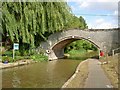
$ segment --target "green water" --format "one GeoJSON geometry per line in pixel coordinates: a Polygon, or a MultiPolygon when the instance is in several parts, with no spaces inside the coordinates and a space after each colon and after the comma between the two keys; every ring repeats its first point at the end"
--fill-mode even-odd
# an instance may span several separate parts
{"type": "Polygon", "coordinates": [[[36,63],[28,65],[16,67],[8,69],[6,69],[2,70],[2,87],[5,88],[58,88],[62,87],[63,84],[72,76],[75,71],[76,68],[80,62],[79,60],[71,60],[65,59],[67,60],[62,59],[60,60],[52,61],[48,62],[44,62],[36,63]]]}

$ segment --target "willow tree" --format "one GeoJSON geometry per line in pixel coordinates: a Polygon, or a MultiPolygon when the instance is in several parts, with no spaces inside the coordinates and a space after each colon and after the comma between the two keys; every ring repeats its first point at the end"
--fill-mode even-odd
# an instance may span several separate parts
{"type": "MultiPolygon", "coordinates": [[[[34,47],[35,39],[36,36],[39,36],[45,39],[47,38],[44,36],[46,32],[50,33],[54,33],[54,32],[62,30],[62,29],[64,26],[69,20],[69,18],[71,18],[70,8],[68,6],[66,2],[24,2],[18,1],[20,2],[3,2],[2,5],[2,21],[3,35],[5,38],[8,34],[10,39],[13,42],[20,42],[21,39],[23,43],[27,43],[34,47]]],[[[36,39],[36,41],[40,41],[38,40],[36,39]]]]}
{"type": "Polygon", "coordinates": [[[84,18],[81,16],[78,18],[77,16],[73,15],[72,17],[67,24],[66,23],[65,29],[82,29],[83,30],[88,28],[87,25],[87,24],[84,18]]]}
{"type": "Polygon", "coordinates": [[[88,28],[87,24],[85,20],[82,16],[79,17],[80,25],[80,29],[87,29],[88,28]]]}

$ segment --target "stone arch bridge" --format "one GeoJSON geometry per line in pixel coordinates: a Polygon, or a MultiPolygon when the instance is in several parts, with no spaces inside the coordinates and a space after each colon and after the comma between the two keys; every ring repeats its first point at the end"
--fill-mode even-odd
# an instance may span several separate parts
{"type": "Polygon", "coordinates": [[[118,36],[120,33],[118,29],[101,29],[97,30],[99,29],[91,30],[93,29],[88,30],[84,30],[72,29],[73,30],[68,30],[60,32],[55,33],[49,36],[47,41],[46,42],[42,42],[40,46],[42,48],[46,51],[46,53],[48,56],[49,60],[55,60],[53,59],[63,58],[64,56],[64,48],[69,44],[74,41],[78,40],[83,39],[87,40],[92,43],[100,50],[102,50],[107,53],[111,53],[112,50],[119,47],[120,46],[120,42],[118,38],[119,38],[118,36]]]}

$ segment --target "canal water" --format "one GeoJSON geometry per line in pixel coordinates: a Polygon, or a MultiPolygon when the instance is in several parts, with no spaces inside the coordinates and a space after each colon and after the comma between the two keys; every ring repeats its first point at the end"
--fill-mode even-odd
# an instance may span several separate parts
{"type": "Polygon", "coordinates": [[[47,62],[41,62],[27,65],[23,66],[16,67],[2,70],[2,87],[5,88],[58,88],[62,87],[63,84],[72,76],[75,71],[76,68],[80,62],[79,60],[72,60],[62,59],[60,60],[53,61],[47,62]]]}

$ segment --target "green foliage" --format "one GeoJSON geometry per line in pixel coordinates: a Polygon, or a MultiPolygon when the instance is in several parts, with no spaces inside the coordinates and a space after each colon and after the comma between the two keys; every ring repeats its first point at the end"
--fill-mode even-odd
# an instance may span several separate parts
{"type": "Polygon", "coordinates": [[[72,50],[67,53],[69,54],[76,55],[80,54],[84,54],[86,51],[83,49],[79,49],[81,50],[72,50]]]}
{"type": "Polygon", "coordinates": [[[98,52],[97,51],[87,52],[83,49],[79,50],[72,50],[67,53],[70,55],[68,58],[74,60],[72,59],[79,60],[84,60],[88,58],[98,58],[98,52]]]}
{"type": "MultiPolygon", "coordinates": [[[[71,18],[70,8],[68,6],[66,2],[24,2],[24,0],[21,2],[3,2],[2,5],[2,20],[3,36],[6,37],[7,35],[8,34],[11,41],[14,42],[20,42],[18,41],[22,40],[22,42],[30,44],[33,48],[35,44],[35,37],[39,36],[45,40],[46,40],[45,34],[46,32],[53,33],[57,31],[61,31],[65,24],[68,22],[69,18],[71,18]]],[[[39,41],[40,39],[36,40],[39,41]]]]}
{"type": "Polygon", "coordinates": [[[26,58],[25,57],[25,56],[15,56],[14,62],[15,61],[21,60],[26,58]]]}
{"type": "Polygon", "coordinates": [[[82,50],[83,49],[87,51],[88,50],[98,51],[97,50],[97,48],[91,43],[85,40],[77,40],[79,41],[75,41],[70,44],[66,47],[65,46],[65,51],[64,49],[65,53],[66,53],[72,50],[82,50]]]}
{"type": "Polygon", "coordinates": [[[9,62],[14,62],[20,60],[27,59],[31,59],[31,57],[29,56],[15,56],[15,58],[14,60],[12,56],[2,56],[2,62],[8,61],[9,62]]]}
{"type": "Polygon", "coordinates": [[[69,21],[65,27],[65,29],[83,29],[81,30],[85,29],[89,28],[88,27],[86,23],[86,22],[82,16],[79,17],[79,18],[75,16],[72,16],[72,17],[69,21]]]}
{"type": "Polygon", "coordinates": [[[35,52],[35,49],[31,50],[33,49],[29,49],[32,51],[27,50],[23,50],[22,52],[22,56],[19,50],[15,50],[15,55],[14,60],[12,56],[13,56],[13,52],[11,50],[9,51],[5,51],[3,55],[2,53],[2,62],[6,61],[10,62],[14,62],[19,60],[28,59],[32,59],[36,61],[47,61],[48,59],[48,57],[43,54],[42,49],[40,51],[42,52],[39,52],[41,54],[37,54],[38,52],[35,52]]]}
{"type": "Polygon", "coordinates": [[[80,60],[84,60],[88,58],[94,58],[92,57],[98,58],[98,52],[96,47],[91,43],[85,40],[79,40],[74,42],[73,42],[66,47],[65,49],[65,53],[67,53],[71,56],[67,57],[70,59],[80,60]]]}
{"type": "Polygon", "coordinates": [[[10,51],[6,51],[3,53],[1,54],[4,56],[12,56],[13,53],[12,50],[10,51]]]}
{"type": "MultiPolygon", "coordinates": [[[[28,56],[32,55],[32,58],[35,60],[47,60],[47,57],[42,54],[36,54],[35,56],[35,50],[32,50],[39,46],[41,41],[44,40],[46,40],[49,35],[53,33],[67,29],[76,28],[83,29],[87,28],[87,25],[83,17],[80,16],[79,18],[73,15],[70,11],[71,11],[69,7],[66,2],[24,2],[24,0],[23,1],[15,2],[3,2],[2,5],[2,23],[3,33],[3,37],[7,42],[7,39],[10,39],[11,47],[14,42],[18,42],[20,47],[19,51],[15,51],[17,52],[15,54],[17,55],[15,60],[19,59],[30,58],[26,56],[28,56]],[[21,55],[22,57],[19,56],[21,55]],[[23,56],[24,58],[22,58],[23,56]]],[[[71,43],[70,47],[67,47],[66,52],[67,52],[72,49],[76,49],[75,50],[83,48],[81,43],[77,42],[78,43],[74,42],[73,45],[71,43]]],[[[4,55],[10,56],[13,54],[9,53],[7,54],[4,55]]]]}
{"type": "Polygon", "coordinates": [[[21,55],[18,49],[17,51],[16,49],[15,54],[16,56],[20,56],[21,55]]]}
{"type": "Polygon", "coordinates": [[[85,29],[88,28],[87,24],[85,20],[81,15],[79,18],[80,24],[79,28],[81,29],[85,29]]]}
{"type": "Polygon", "coordinates": [[[9,62],[13,62],[13,58],[9,56],[2,56],[2,62],[8,61],[9,62]]]}
{"type": "Polygon", "coordinates": [[[83,43],[83,47],[86,51],[90,49],[91,49],[91,44],[89,42],[85,42],[83,43]]]}
{"type": "Polygon", "coordinates": [[[32,59],[36,61],[47,61],[48,59],[48,57],[42,54],[34,54],[36,55],[32,55],[31,58],[32,59]]]}
{"type": "Polygon", "coordinates": [[[91,48],[93,51],[97,51],[98,49],[92,44],[91,48]]]}

